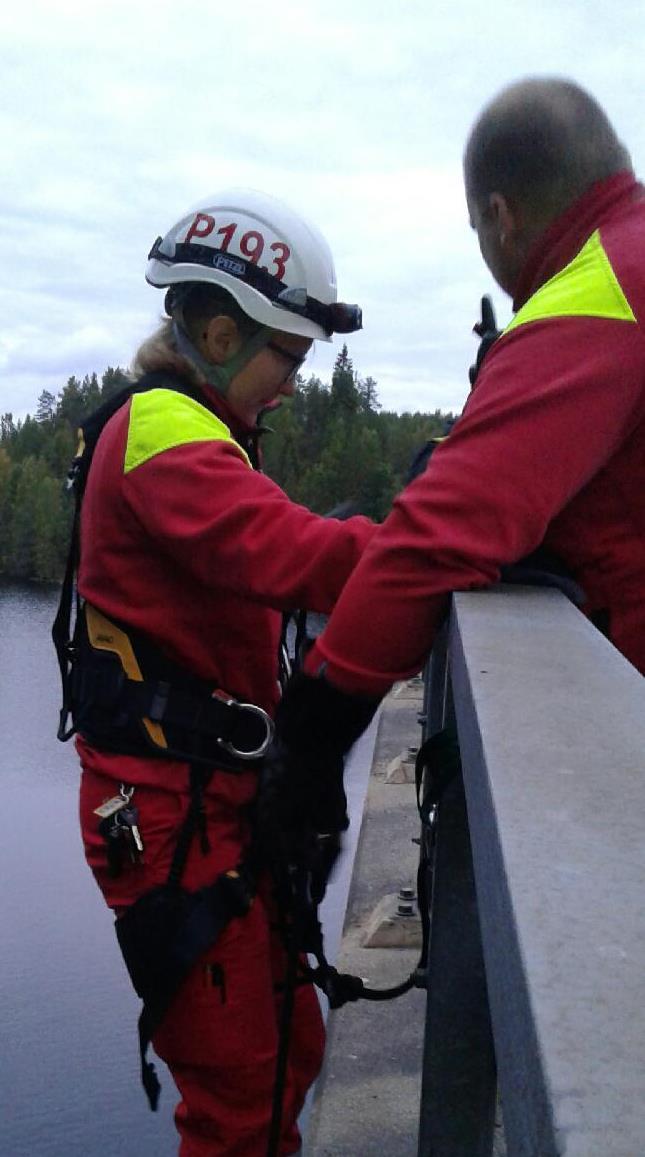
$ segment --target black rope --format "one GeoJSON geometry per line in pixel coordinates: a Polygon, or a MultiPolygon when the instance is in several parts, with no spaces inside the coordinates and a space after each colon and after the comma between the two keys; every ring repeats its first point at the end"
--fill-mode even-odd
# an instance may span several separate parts
{"type": "Polygon", "coordinates": [[[280,879],[274,867],[274,885],[279,908],[291,915],[290,923],[282,922],[281,929],[287,952],[287,966],[284,986],[275,986],[283,995],[267,1157],[277,1157],[280,1135],[295,992],[300,983],[315,983],[327,997],[331,1009],[335,1010],[348,1003],[363,999],[374,1002],[382,1002],[398,998],[415,988],[426,988],[430,935],[431,874],[433,869],[436,829],[437,807],[444,789],[460,771],[459,749],[453,732],[444,731],[426,740],[417,757],[416,766],[417,801],[422,825],[421,847],[417,878],[417,896],[422,925],[422,946],[419,960],[413,972],[399,984],[385,989],[371,989],[360,977],[340,972],[328,963],[324,953],[323,938],[317,907],[311,904],[307,869],[284,868],[280,879]],[[315,956],[317,967],[299,966],[300,952],[315,956]]]}
{"type": "Polygon", "coordinates": [[[266,1157],[278,1157],[282,1122],[292,1024],[296,989],[298,981],[299,947],[299,939],[296,926],[292,923],[288,931],[287,955],[282,1005],[280,1017],[277,1056],[272,1101],[272,1112],[270,1124],[266,1157]]]}
{"type": "Polygon", "coordinates": [[[375,1002],[390,1000],[404,994],[417,985],[417,969],[399,985],[384,989],[372,989],[365,985],[362,979],[353,975],[340,973],[324,959],[322,964],[305,974],[325,993],[332,1009],[338,1009],[348,1003],[363,999],[375,1002]]]}

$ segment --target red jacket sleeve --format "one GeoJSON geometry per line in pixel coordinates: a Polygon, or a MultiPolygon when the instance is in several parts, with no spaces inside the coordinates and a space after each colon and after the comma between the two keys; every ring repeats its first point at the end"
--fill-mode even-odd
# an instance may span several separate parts
{"type": "Polygon", "coordinates": [[[297,607],[329,614],[347,578],[377,527],[361,515],[343,522],[318,516],[294,502],[269,478],[251,469],[234,442],[202,441],[165,450],[126,475],[123,485],[126,502],[157,547],[206,586],[223,589],[283,611],[297,607]]]}
{"type": "Polygon", "coordinates": [[[405,490],[366,551],[343,592],[325,632],[308,657],[307,669],[313,671],[326,662],[328,678],[343,690],[383,695],[394,682],[421,670],[451,591],[485,587],[498,579],[500,565],[518,560],[541,543],[549,523],[606,463],[629,434],[643,407],[643,339],[637,325],[598,318],[560,318],[532,323],[510,332],[490,353],[462,417],[448,439],[435,451],[424,474],[405,490]]]}

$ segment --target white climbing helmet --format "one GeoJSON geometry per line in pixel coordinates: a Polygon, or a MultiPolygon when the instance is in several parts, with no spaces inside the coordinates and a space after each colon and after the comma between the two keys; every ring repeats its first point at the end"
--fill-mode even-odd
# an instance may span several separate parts
{"type": "Polygon", "coordinates": [[[332,332],[349,333],[361,328],[361,310],[357,307],[337,302],[335,269],[329,246],[318,230],[283,202],[256,190],[230,189],[207,198],[178,221],[164,237],[157,238],[149,254],[145,280],[155,287],[168,287],[187,282],[205,282],[221,286],[232,295],[246,314],[264,326],[309,338],[330,341],[332,332]]]}

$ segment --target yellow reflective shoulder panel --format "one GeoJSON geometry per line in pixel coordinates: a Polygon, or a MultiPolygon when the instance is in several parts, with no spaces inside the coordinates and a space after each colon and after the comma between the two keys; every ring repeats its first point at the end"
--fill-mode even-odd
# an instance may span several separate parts
{"type": "Polygon", "coordinates": [[[531,322],[555,317],[574,316],[598,317],[635,322],[635,317],[614,272],[600,239],[599,231],[595,231],[574,259],[535,293],[519,311],[504,331],[505,334],[520,326],[531,322]]]}
{"type": "Polygon", "coordinates": [[[251,465],[246,453],[233,438],[228,427],[210,411],[193,399],[170,389],[158,388],[132,395],[124,470],[125,475],[161,452],[186,444],[205,441],[226,441],[233,444],[247,463],[251,465]]]}

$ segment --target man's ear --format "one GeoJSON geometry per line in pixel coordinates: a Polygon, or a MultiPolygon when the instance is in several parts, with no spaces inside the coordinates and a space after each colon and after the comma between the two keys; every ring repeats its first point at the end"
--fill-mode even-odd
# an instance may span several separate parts
{"type": "Polygon", "coordinates": [[[494,223],[500,245],[503,246],[507,240],[515,239],[519,229],[520,224],[517,212],[512,207],[506,198],[500,193],[494,192],[489,195],[489,212],[494,223]]]}
{"type": "Polygon", "coordinates": [[[224,364],[238,351],[241,341],[239,332],[236,323],[229,317],[225,315],[219,315],[203,323],[201,334],[202,349],[209,361],[215,364],[224,364]]]}

